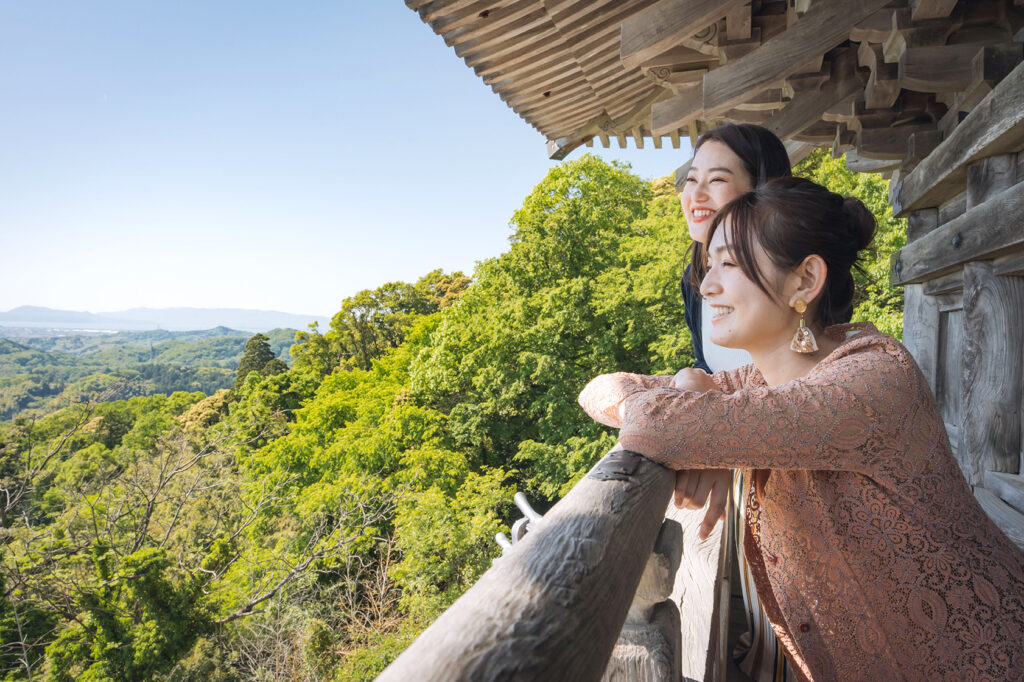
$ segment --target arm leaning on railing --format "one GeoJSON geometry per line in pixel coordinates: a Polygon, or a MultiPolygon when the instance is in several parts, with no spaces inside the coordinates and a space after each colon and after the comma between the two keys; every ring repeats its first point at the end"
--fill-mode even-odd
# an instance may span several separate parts
{"type": "Polygon", "coordinates": [[[675,480],[675,473],[620,448],[609,453],[509,551],[382,673],[378,680],[452,680],[543,679],[597,681],[602,677],[658,535],[675,480]]]}

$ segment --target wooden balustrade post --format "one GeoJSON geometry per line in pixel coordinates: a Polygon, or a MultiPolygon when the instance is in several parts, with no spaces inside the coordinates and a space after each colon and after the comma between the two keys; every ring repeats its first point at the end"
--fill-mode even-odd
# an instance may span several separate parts
{"type": "Polygon", "coordinates": [[[682,676],[681,625],[679,607],[669,598],[673,590],[675,574],[680,564],[684,532],[677,521],[666,520],[663,524],[653,551],[649,558],[619,637],[612,652],[611,659],[601,682],[662,682],[668,680],[680,680],[682,676]]]}

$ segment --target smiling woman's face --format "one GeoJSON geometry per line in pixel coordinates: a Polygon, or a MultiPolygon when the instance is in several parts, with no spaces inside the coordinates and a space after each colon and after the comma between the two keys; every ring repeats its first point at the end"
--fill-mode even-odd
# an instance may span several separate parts
{"type": "MultiPolygon", "coordinates": [[[[708,301],[712,311],[710,339],[720,346],[747,350],[752,353],[788,344],[795,328],[790,310],[781,301],[769,296],[740,268],[726,242],[731,235],[730,221],[727,217],[715,232],[708,247],[708,271],[701,284],[700,292],[708,301]]],[[[786,274],[772,263],[759,245],[756,249],[757,264],[768,283],[781,286],[786,274]]]]}
{"type": "Polygon", "coordinates": [[[710,140],[702,145],[694,156],[680,197],[691,238],[706,245],[708,229],[715,214],[726,203],[752,189],[752,181],[741,160],[726,144],[715,140],[710,140]]]}

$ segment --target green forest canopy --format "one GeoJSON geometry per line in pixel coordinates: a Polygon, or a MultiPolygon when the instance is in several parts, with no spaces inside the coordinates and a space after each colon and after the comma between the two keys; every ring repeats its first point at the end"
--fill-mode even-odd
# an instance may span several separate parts
{"type": "MultiPolygon", "coordinates": [[[[499,551],[491,538],[513,519],[512,494],[523,489],[541,509],[556,500],[616,441],[613,432],[584,417],[575,396],[594,374],[617,370],[664,374],[693,363],[678,290],[688,234],[671,181],[647,182],[589,155],[553,168],[512,217],[510,250],[479,265],[473,278],[433,271],[414,284],[391,283],[346,299],[326,330],[299,332],[289,369],[256,337],[233,373],[231,391],[175,393],[69,407],[41,419],[21,419],[0,428],[4,548],[0,562],[0,669],[5,680],[157,680],[370,679],[485,570],[499,551]]],[[[859,282],[856,319],[872,318],[887,332],[900,335],[902,295],[886,285],[888,255],[903,245],[903,225],[888,214],[886,183],[876,176],[848,174],[841,162],[818,152],[796,171],[865,200],[880,220],[877,248],[859,282]]]]}

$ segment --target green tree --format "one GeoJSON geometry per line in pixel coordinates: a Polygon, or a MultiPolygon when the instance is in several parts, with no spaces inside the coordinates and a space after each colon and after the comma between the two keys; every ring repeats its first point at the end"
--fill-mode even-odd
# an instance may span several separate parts
{"type": "Polygon", "coordinates": [[[594,374],[617,370],[648,372],[673,371],[691,362],[678,285],[688,241],[678,199],[660,189],[656,198],[653,187],[622,168],[587,155],[552,169],[513,216],[512,248],[504,255],[480,264],[470,287],[457,304],[443,311],[436,331],[411,368],[411,389],[421,400],[447,414],[454,443],[474,461],[505,469],[526,465],[529,488],[551,498],[591,464],[606,431],[584,416],[576,404],[576,395],[594,374]],[[566,446],[587,455],[580,459],[564,457],[566,446]]]}
{"type": "Polygon", "coordinates": [[[275,356],[267,336],[258,333],[251,337],[247,342],[244,353],[238,365],[235,383],[232,390],[237,391],[252,371],[264,376],[275,375],[287,370],[287,365],[275,356]]]}
{"type": "Polygon", "coordinates": [[[446,274],[439,268],[421,277],[416,283],[390,282],[372,290],[366,289],[343,301],[341,309],[331,320],[330,329],[322,335],[317,324],[310,325],[309,331],[296,333],[296,343],[291,349],[296,368],[307,369],[322,378],[337,368],[369,370],[374,360],[400,345],[416,321],[454,303],[468,286],[471,280],[460,272],[446,274]]]}

